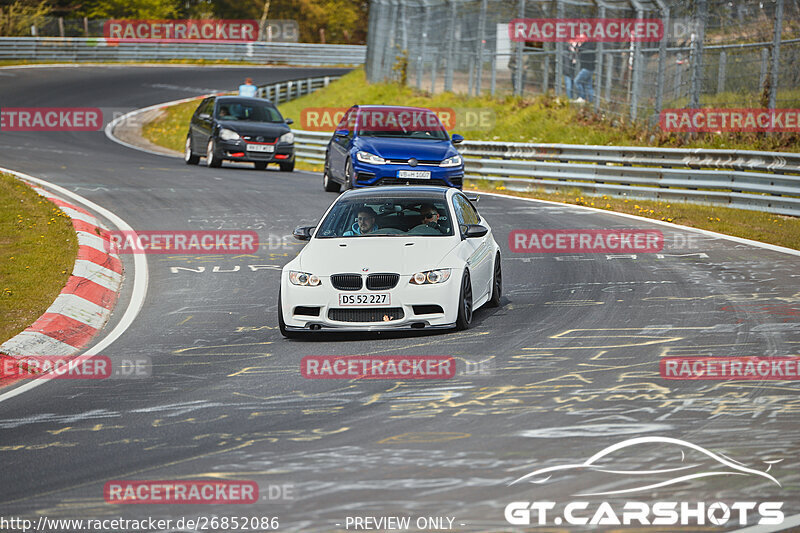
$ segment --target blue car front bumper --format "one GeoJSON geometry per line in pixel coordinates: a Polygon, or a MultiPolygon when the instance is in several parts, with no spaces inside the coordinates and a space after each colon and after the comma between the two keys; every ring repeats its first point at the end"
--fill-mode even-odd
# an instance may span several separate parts
{"type": "Polygon", "coordinates": [[[454,187],[460,190],[463,185],[464,169],[463,165],[456,167],[441,167],[433,165],[418,165],[414,167],[408,165],[391,163],[382,165],[375,165],[353,160],[353,170],[355,174],[354,188],[382,185],[436,185],[454,187]],[[429,177],[401,177],[401,171],[422,172],[429,172],[429,177]]]}

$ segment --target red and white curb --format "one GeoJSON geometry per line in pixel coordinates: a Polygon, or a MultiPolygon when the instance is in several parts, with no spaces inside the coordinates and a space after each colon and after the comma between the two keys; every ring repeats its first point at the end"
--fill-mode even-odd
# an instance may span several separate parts
{"type": "Polygon", "coordinates": [[[89,343],[109,319],[122,283],[123,271],[122,263],[117,255],[111,252],[108,229],[87,211],[38,186],[25,182],[40,195],[48,199],[70,217],[77,236],[79,248],[72,274],[63,290],[42,316],[20,334],[0,345],[0,353],[16,358],[36,355],[59,356],[74,355],[89,343]]]}

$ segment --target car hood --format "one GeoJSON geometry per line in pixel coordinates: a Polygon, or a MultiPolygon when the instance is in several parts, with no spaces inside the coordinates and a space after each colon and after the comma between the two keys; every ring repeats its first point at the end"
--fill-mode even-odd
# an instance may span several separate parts
{"type": "Polygon", "coordinates": [[[413,157],[419,160],[440,161],[456,155],[458,153],[450,142],[446,140],[441,141],[421,139],[408,139],[365,137],[359,137],[356,145],[358,149],[367,151],[386,159],[402,159],[406,160],[413,157]]]}
{"type": "Polygon", "coordinates": [[[290,131],[289,126],[283,123],[270,123],[256,122],[234,121],[221,121],[217,121],[221,127],[230,129],[242,135],[257,135],[272,137],[276,137],[290,131]]]}
{"type": "Polygon", "coordinates": [[[338,273],[360,273],[367,267],[369,273],[389,272],[410,275],[416,272],[434,269],[440,266],[445,257],[460,243],[459,237],[434,237],[407,236],[366,237],[312,239],[301,252],[299,268],[319,276],[327,276],[338,273]]]}

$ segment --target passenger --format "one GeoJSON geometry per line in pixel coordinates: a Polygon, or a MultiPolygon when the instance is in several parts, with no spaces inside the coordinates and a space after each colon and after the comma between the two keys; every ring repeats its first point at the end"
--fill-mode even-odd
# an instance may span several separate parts
{"type": "Polygon", "coordinates": [[[349,236],[362,235],[374,232],[379,227],[375,223],[376,215],[375,211],[366,206],[358,210],[357,221],[352,226],[351,230],[346,231],[342,236],[349,236]]]}

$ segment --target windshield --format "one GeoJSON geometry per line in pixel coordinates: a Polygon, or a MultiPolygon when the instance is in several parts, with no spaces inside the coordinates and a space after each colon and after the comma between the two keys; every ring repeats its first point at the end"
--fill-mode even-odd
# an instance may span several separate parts
{"type": "Polygon", "coordinates": [[[232,102],[219,103],[216,118],[220,120],[233,121],[264,122],[277,123],[283,122],[283,118],[275,107],[267,104],[232,102]]]}
{"type": "Polygon", "coordinates": [[[400,110],[390,109],[362,109],[358,115],[358,135],[368,137],[411,138],[442,141],[448,139],[447,132],[434,112],[427,110],[405,109],[400,110]]]}
{"type": "Polygon", "coordinates": [[[453,236],[452,226],[445,200],[440,198],[431,199],[417,198],[387,198],[363,199],[338,202],[319,226],[316,238],[390,236],[453,236]]]}

